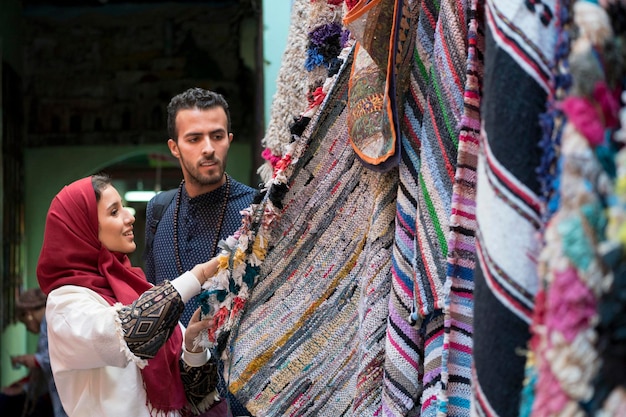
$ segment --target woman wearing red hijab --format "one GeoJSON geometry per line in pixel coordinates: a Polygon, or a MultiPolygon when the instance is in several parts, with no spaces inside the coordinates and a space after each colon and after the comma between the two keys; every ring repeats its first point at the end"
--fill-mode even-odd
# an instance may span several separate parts
{"type": "Polygon", "coordinates": [[[53,200],[47,215],[43,244],[37,268],[38,284],[48,296],[46,315],[48,324],[50,359],[56,385],[65,410],[70,417],[135,417],[195,415],[206,410],[216,398],[217,369],[209,351],[194,346],[194,340],[201,330],[207,327],[208,321],[200,321],[198,310],[185,330],[178,322],[186,301],[201,291],[201,286],[217,269],[217,259],[198,265],[174,280],[154,286],[147,282],[141,269],[131,266],[127,255],[136,249],[133,231],[134,216],[122,206],[122,200],[108,177],[97,175],[78,180],[62,189],[53,200]]]}

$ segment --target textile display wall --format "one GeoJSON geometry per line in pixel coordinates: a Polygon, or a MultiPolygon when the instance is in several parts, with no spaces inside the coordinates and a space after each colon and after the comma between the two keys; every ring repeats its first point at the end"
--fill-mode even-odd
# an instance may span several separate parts
{"type": "Polygon", "coordinates": [[[243,215],[242,228],[223,244],[221,269],[205,288],[203,306],[214,318],[202,342],[215,350],[225,364],[224,377],[233,395],[255,416],[487,416],[626,415],[626,305],[624,239],[624,135],[619,118],[624,81],[626,4],[618,1],[477,0],[465,1],[375,0],[295,0],[292,7],[292,25],[265,143],[264,191],[243,215]]]}

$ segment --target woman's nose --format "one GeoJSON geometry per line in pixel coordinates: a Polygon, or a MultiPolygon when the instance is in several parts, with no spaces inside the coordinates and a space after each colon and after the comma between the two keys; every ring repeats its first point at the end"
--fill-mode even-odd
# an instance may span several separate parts
{"type": "Polygon", "coordinates": [[[126,211],[126,216],[125,221],[128,223],[132,224],[135,222],[135,218],[130,209],[126,207],[124,207],[125,213],[126,211]]]}

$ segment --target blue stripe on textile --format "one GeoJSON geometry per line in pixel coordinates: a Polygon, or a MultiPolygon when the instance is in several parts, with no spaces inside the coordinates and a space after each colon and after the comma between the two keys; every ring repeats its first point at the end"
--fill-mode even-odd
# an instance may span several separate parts
{"type": "Polygon", "coordinates": [[[473,281],[474,269],[461,266],[457,264],[449,264],[447,272],[449,276],[454,276],[455,278],[459,278],[468,281],[473,281]]]}

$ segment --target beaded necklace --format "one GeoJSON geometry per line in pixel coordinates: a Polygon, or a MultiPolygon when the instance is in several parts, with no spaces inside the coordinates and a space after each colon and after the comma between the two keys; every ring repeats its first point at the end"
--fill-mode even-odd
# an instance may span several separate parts
{"type": "MultiPolygon", "coordinates": [[[[180,201],[182,193],[182,188],[184,185],[184,178],[180,183],[176,201],[173,224],[174,232],[174,248],[176,264],[179,275],[183,274],[182,266],[179,249],[178,234],[178,220],[180,205],[180,201]]],[[[213,257],[216,252],[221,232],[230,193],[230,182],[229,177],[226,173],[226,189],[218,222],[218,229],[216,234],[212,252],[210,253],[210,257],[213,257]]]]}

